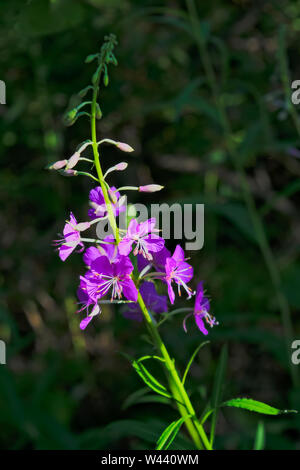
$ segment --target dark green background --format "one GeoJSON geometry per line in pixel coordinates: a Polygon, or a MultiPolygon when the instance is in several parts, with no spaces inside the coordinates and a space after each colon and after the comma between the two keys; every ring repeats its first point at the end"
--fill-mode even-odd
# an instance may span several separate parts
{"type": "MultiPolygon", "coordinates": [[[[185,1],[81,0],[35,0],[24,2],[13,0],[0,3],[0,77],[7,85],[7,105],[0,105],[1,165],[0,180],[1,214],[0,338],[7,342],[7,366],[0,365],[0,447],[4,449],[73,449],[154,448],[159,433],[176,417],[176,413],[163,404],[140,404],[122,410],[125,399],[143,385],[120,351],[136,357],[149,352],[149,346],[143,339],[144,327],[124,319],[119,311],[107,308],[83,334],[79,329],[75,293],[83,265],[80,255],[75,255],[62,264],[50,244],[61,228],[71,208],[81,221],[86,219],[90,181],[81,177],[67,178],[43,170],[47,163],[70,156],[80,141],[90,137],[88,119],[82,118],[70,129],[63,125],[62,114],[75,101],[75,94],[89,83],[94,67],[83,63],[87,55],[98,51],[104,35],[111,32],[117,34],[119,42],[116,53],[120,66],[110,69],[110,86],[101,92],[101,105],[104,116],[98,127],[98,135],[127,142],[136,149],[130,156],[106,146],[103,156],[103,168],[125,159],[130,163],[128,171],[116,176],[115,185],[159,183],[166,186],[164,192],[138,199],[145,203],[156,202],[205,203],[205,245],[201,252],[190,252],[197,277],[205,280],[214,313],[221,324],[210,333],[211,343],[202,350],[191,370],[188,385],[196,409],[200,414],[209,398],[221,347],[228,341],[229,359],[223,398],[245,396],[264,401],[276,407],[300,409],[299,387],[292,384],[281,317],[274,286],[263,258],[241,188],[239,175],[228,154],[219,117],[190,26],[180,16],[154,8],[159,6],[186,11],[185,1]]],[[[229,138],[235,149],[260,215],[282,279],[282,291],[289,302],[294,339],[299,338],[300,276],[299,251],[299,215],[300,161],[295,150],[299,144],[297,107],[290,104],[290,80],[300,79],[299,57],[300,1],[228,1],[198,2],[201,28],[218,81],[218,96],[225,104],[232,128],[229,138]]],[[[252,449],[259,416],[242,410],[227,409],[221,412],[217,430],[216,447],[223,449],[252,449]]],[[[162,327],[162,334],[182,371],[194,349],[204,339],[191,323],[187,336],[182,329],[182,318],[176,317],[162,327]]],[[[299,449],[300,419],[295,415],[264,418],[267,449],[299,449]]],[[[182,436],[173,446],[183,446],[182,436]]]]}

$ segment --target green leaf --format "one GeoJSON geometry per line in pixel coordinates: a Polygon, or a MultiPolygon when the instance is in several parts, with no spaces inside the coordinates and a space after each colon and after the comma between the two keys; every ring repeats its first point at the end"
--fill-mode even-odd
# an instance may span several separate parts
{"type": "Polygon", "coordinates": [[[157,393],[168,398],[170,398],[173,396],[167,391],[166,387],[156,380],[154,376],[149,372],[143,364],[137,361],[133,361],[132,364],[137,373],[148,386],[149,387],[157,393]]]}
{"type": "Polygon", "coordinates": [[[167,450],[172,443],[186,418],[187,417],[183,417],[178,420],[172,422],[163,432],[157,441],[156,450],[167,450]]]}
{"type": "Polygon", "coordinates": [[[125,410],[131,406],[137,403],[141,397],[144,397],[149,391],[148,387],[143,387],[143,388],[136,391],[129,395],[125,400],[121,408],[123,410],[125,410]]]}
{"type": "Polygon", "coordinates": [[[186,378],[186,377],[192,364],[195,357],[201,348],[207,344],[211,342],[209,341],[204,341],[198,346],[192,355],[188,363],[183,376],[182,382],[184,385],[186,378]]]}
{"type": "Polygon", "coordinates": [[[222,348],[221,354],[219,362],[216,373],[212,394],[212,408],[214,409],[213,414],[211,427],[210,440],[211,444],[213,445],[215,430],[217,421],[218,409],[221,400],[222,392],[222,383],[223,385],[226,370],[228,353],[227,350],[227,345],[224,345],[222,348]]]}
{"type": "Polygon", "coordinates": [[[226,401],[221,406],[225,406],[241,408],[251,411],[263,414],[270,415],[275,415],[291,413],[297,413],[297,410],[281,410],[268,405],[262,402],[247,398],[237,398],[226,401]]]}
{"type": "Polygon", "coordinates": [[[256,433],[254,446],[254,450],[263,450],[265,445],[265,432],[264,425],[262,421],[261,420],[258,424],[257,430],[256,433]]]}

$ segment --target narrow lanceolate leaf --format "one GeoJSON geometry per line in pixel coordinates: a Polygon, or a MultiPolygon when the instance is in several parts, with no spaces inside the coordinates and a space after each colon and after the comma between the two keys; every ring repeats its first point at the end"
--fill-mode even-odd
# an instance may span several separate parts
{"type": "Polygon", "coordinates": [[[217,421],[218,411],[222,397],[222,388],[225,377],[226,370],[227,364],[227,358],[228,354],[227,349],[227,345],[224,345],[222,349],[220,359],[218,364],[214,382],[212,394],[212,399],[211,406],[212,404],[213,414],[211,427],[210,440],[211,444],[213,445],[214,438],[216,425],[217,421]]]}
{"type": "Polygon", "coordinates": [[[148,386],[157,393],[166,397],[170,398],[172,397],[171,395],[166,388],[166,387],[156,380],[154,376],[150,373],[142,363],[133,360],[132,364],[134,368],[139,375],[148,386]]]}
{"type": "Polygon", "coordinates": [[[178,420],[171,423],[163,432],[157,441],[156,450],[167,450],[172,443],[180,429],[186,418],[184,417],[183,417],[178,420]]]}
{"type": "Polygon", "coordinates": [[[185,371],[183,376],[182,383],[184,384],[188,373],[191,366],[197,354],[202,347],[210,342],[211,341],[204,341],[198,346],[192,355],[188,363],[185,371]]]}
{"type": "Polygon", "coordinates": [[[258,425],[255,438],[254,446],[254,450],[263,450],[265,445],[265,432],[264,425],[262,421],[261,420],[258,424],[258,425]]]}
{"type": "Polygon", "coordinates": [[[291,413],[297,413],[297,410],[281,410],[268,405],[262,402],[247,398],[237,398],[226,401],[221,405],[223,406],[236,407],[263,414],[270,415],[275,415],[291,413]]]}

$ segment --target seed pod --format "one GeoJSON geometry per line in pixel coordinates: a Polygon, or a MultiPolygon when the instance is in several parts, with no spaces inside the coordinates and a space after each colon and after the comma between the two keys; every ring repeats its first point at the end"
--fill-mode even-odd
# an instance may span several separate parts
{"type": "Polygon", "coordinates": [[[102,112],[100,107],[98,103],[97,102],[96,109],[96,117],[97,119],[101,119],[102,117],[102,112]]]}
{"type": "Polygon", "coordinates": [[[109,83],[109,77],[107,73],[105,75],[104,73],[103,82],[105,87],[107,87],[109,83]]]}
{"type": "Polygon", "coordinates": [[[97,82],[99,78],[101,72],[102,66],[101,64],[100,64],[95,72],[92,77],[92,82],[94,86],[97,82]]]}

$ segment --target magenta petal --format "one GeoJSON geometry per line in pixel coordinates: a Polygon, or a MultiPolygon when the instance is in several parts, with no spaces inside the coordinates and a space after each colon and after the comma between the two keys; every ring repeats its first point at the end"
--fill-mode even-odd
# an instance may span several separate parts
{"type": "Polygon", "coordinates": [[[209,334],[208,333],[207,329],[205,328],[203,320],[201,316],[202,315],[196,314],[195,317],[195,321],[197,325],[197,326],[201,332],[205,335],[209,334]]]}
{"type": "Polygon", "coordinates": [[[166,241],[162,238],[154,234],[152,234],[148,237],[145,237],[144,239],[144,243],[145,243],[147,248],[149,252],[157,252],[161,251],[164,246],[165,242],[166,241]]]}
{"type": "Polygon", "coordinates": [[[111,264],[106,256],[100,256],[91,263],[91,269],[97,273],[101,275],[102,274],[107,275],[113,277],[113,269],[111,264]]]}
{"type": "Polygon", "coordinates": [[[80,329],[82,330],[86,330],[85,329],[89,323],[90,323],[93,318],[93,316],[89,316],[85,317],[82,321],[81,319],[80,325],[80,329]]]}
{"type": "Polygon", "coordinates": [[[71,247],[64,245],[62,245],[59,249],[59,256],[62,261],[65,261],[68,257],[74,250],[76,246],[71,247]]]}
{"type": "Polygon", "coordinates": [[[83,260],[85,264],[89,267],[91,266],[91,263],[99,257],[101,256],[101,255],[99,251],[96,247],[88,247],[83,255],[83,260]]]}
{"type": "Polygon", "coordinates": [[[202,307],[203,293],[203,281],[202,281],[198,283],[196,291],[195,304],[194,310],[197,311],[201,311],[202,307]]]}
{"type": "Polygon", "coordinates": [[[130,275],[133,270],[133,266],[129,258],[124,256],[120,256],[113,266],[114,270],[114,275],[116,275],[120,277],[120,278],[125,275],[130,275]]]}
{"type": "Polygon", "coordinates": [[[168,288],[168,293],[171,304],[174,304],[175,299],[175,295],[174,291],[170,282],[167,282],[168,288]]]}
{"type": "Polygon", "coordinates": [[[123,291],[124,296],[129,300],[135,301],[136,302],[138,298],[138,292],[136,287],[134,283],[131,278],[127,278],[121,281],[122,285],[123,291]]]}
{"type": "Polygon", "coordinates": [[[137,232],[138,223],[136,219],[131,219],[129,223],[127,232],[129,237],[134,236],[137,232]]]}
{"type": "Polygon", "coordinates": [[[120,242],[118,246],[119,252],[121,255],[126,256],[130,253],[132,248],[133,240],[125,236],[120,242]]]}
{"type": "Polygon", "coordinates": [[[174,253],[172,257],[175,261],[180,262],[180,261],[184,261],[184,251],[181,247],[180,245],[177,245],[175,249],[174,253]]]}

